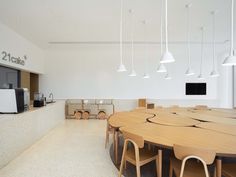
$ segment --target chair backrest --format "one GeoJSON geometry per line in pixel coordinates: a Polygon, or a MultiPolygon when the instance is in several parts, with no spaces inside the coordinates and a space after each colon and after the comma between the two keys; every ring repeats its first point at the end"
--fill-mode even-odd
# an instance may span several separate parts
{"type": "Polygon", "coordinates": [[[195,148],[191,147],[187,147],[179,145],[174,145],[174,151],[176,158],[179,158],[177,159],[182,160],[189,156],[195,156],[201,158],[207,165],[208,163],[208,165],[213,163],[215,158],[216,154],[213,150],[205,149],[195,148]]]}
{"type": "Polygon", "coordinates": [[[143,148],[144,146],[144,140],[142,136],[139,136],[126,131],[122,131],[125,141],[126,140],[130,141],[131,143],[135,143],[139,148],[143,148]]]}

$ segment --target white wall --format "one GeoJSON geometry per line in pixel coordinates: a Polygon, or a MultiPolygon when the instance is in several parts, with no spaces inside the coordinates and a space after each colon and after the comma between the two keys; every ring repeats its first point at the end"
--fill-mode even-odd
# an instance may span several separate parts
{"type": "Polygon", "coordinates": [[[35,45],[24,38],[6,26],[1,23],[0,24],[0,57],[0,65],[3,65],[19,69],[25,70],[36,73],[43,73],[44,71],[44,54],[43,50],[39,48],[35,45]],[[11,53],[11,55],[15,57],[20,57],[22,60],[25,54],[27,58],[25,66],[18,65],[14,63],[11,63],[2,59],[3,55],[2,52],[5,51],[9,53],[11,53]]]}
{"type": "MultiPolygon", "coordinates": [[[[136,99],[144,97],[154,99],[170,101],[159,101],[163,104],[181,103],[182,105],[206,104],[213,106],[220,106],[219,100],[220,98],[218,87],[218,81],[220,78],[209,78],[212,67],[212,49],[211,45],[206,45],[203,71],[206,80],[200,81],[195,78],[199,74],[200,56],[200,44],[195,44],[191,46],[193,60],[192,65],[197,74],[195,76],[187,77],[184,74],[187,67],[187,61],[186,46],[182,44],[171,44],[170,49],[176,58],[176,62],[167,66],[173,79],[169,80],[164,80],[164,74],[159,74],[155,72],[160,56],[159,45],[150,45],[149,54],[149,68],[151,79],[147,80],[143,79],[142,76],[145,70],[145,53],[144,46],[140,45],[135,45],[135,65],[139,77],[133,78],[127,76],[128,73],[117,73],[116,71],[119,64],[119,47],[115,45],[93,46],[90,45],[62,47],[52,48],[46,51],[46,56],[47,64],[45,67],[45,75],[41,76],[40,81],[41,86],[40,90],[45,93],[53,92],[55,97],[59,99],[90,98],[136,99]],[[185,82],[207,82],[207,96],[185,96],[185,82]]],[[[124,58],[126,66],[130,71],[130,46],[125,46],[125,51],[124,58]]],[[[217,56],[227,49],[225,45],[217,45],[217,56]]],[[[220,58],[218,58],[220,67],[222,67],[220,63],[220,58]]]]}

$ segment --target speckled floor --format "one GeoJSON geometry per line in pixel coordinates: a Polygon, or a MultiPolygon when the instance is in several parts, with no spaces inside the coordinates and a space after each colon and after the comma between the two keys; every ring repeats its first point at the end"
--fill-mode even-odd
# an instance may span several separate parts
{"type": "Polygon", "coordinates": [[[83,121],[73,120],[66,120],[64,124],[59,126],[51,131],[43,138],[28,149],[18,157],[0,170],[0,177],[118,177],[118,172],[113,164],[109,155],[109,148],[105,149],[104,147],[105,133],[106,121],[96,120],[83,121]]]}

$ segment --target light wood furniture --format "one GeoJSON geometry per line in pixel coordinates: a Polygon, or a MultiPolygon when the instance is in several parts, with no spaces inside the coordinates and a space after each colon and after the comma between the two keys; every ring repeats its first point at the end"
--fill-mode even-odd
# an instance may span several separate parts
{"type": "Polygon", "coordinates": [[[77,112],[76,110],[74,114],[75,118],[76,119],[81,119],[82,117],[82,112],[77,110],[77,112]]]}
{"type": "Polygon", "coordinates": [[[173,171],[175,174],[175,176],[181,177],[185,176],[192,177],[210,177],[209,172],[207,166],[213,163],[215,158],[216,153],[214,151],[210,150],[196,148],[180,146],[181,145],[174,145],[174,148],[173,146],[175,157],[170,158],[170,166],[169,177],[173,177],[173,171]]]}
{"type": "Polygon", "coordinates": [[[197,127],[210,130],[219,132],[232,135],[236,136],[236,125],[223,124],[210,122],[203,122],[201,123],[196,125],[197,127]]]}
{"type": "Polygon", "coordinates": [[[89,110],[85,110],[82,114],[82,119],[88,120],[90,115],[90,111],[89,110]]]}
{"type": "Polygon", "coordinates": [[[222,174],[226,177],[236,177],[236,164],[223,164],[222,167],[222,174]]]}
{"type": "Polygon", "coordinates": [[[155,160],[157,169],[158,169],[158,156],[155,152],[151,151],[148,150],[144,148],[144,139],[140,136],[124,131],[123,130],[123,135],[125,140],[124,144],[122,157],[119,174],[119,177],[123,176],[122,175],[124,164],[126,167],[126,162],[128,162],[136,166],[136,169],[137,177],[139,177],[141,176],[140,171],[140,167],[155,160]],[[128,143],[132,144],[132,146],[128,148],[128,143]]]}
{"type": "MultiPolygon", "coordinates": [[[[197,120],[209,121],[214,122],[221,124],[227,124],[236,125],[236,120],[231,118],[227,118],[219,116],[213,115],[209,115],[208,112],[215,111],[215,109],[206,110],[205,113],[200,113],[202,114],[192,112],[190,108],[177,108],[175,109],[163,108],[161,109],[151,109],[149,110],[143,109],[136,111],[127,112],[123,112],[112,115],[109,121],[110,125],[116,129],[115,134],[118,134],[119,130],[120,132],[127,131],[133,134],[143,137],[144,141],[161,147],[168,148],[172,149],[174,144],[179,144],[184,146],[188,146],[201,148],[206,149],[213,149],[216,153],[217,157],[216,162],[217,173],[217,177],[221,177],[221,164],[222,162],[220,157],[236,157],[236,139],[234,135],[229,134],[216,131],[209,129],[203,128],[174,126],[172,125],[167,126],[145,121],[146,120],[151,120],[152,117],[158,116],[158,114],[171,114],[175,115],[179,118],[183,117],[188,117],[197,120]]],[[[227,111],[222,111],[221,114],[225,113],[224,112],[232,114],[236,113],[236,110],[227,111]]],[[[117,159],[117,149],[114,151],[115,155],[115,159],[117,159]]],[[[118,143],[114,139],[114,144],[116,148],[118,143]]],[[[159,158],[161,157],[161,154],[158,154],[159,158]]]]}
{"type": "Polygon", "coordinates": [[[73,113],[78,110],[82,112],[82,119],[104,119],[108,118],[107,114],[108,115],[114,114],[115,108],[112,100],[110,99],[99,100],[93,99],[83,100],[85,99],[77,99],[73,100],[67,100],[66,103],[66,118],[70,119],[74,119],[75,118],[75,114],[73,113]]]}
{"type": "Polygon", "coordinates": [[[140,99],[138,101],[138,107],[146,107],[146,99],[144,98],[140,99]]]}
{"type": "Polygon", "coordinates": [[[149,119],[150,122],[163,125],[174,126],[183,126],[181,127],[188,126],[195,126],[200,124],[200,121],[192,119],[189,117],[181,116],[173,114],[167,113],[159,113],[154,117],[149,119]]]}
{"type": "Polygon", "coordinates": [[[155,104],[153,103],[147,103],[147,107],[146,105],[147,109],[154,109],[155,108],[155,104]]]}

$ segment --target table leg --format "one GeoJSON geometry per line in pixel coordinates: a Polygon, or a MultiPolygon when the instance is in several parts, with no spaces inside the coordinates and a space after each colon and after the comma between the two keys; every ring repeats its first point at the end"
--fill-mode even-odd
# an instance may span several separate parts
{"type": "Polygon", "coordinates": [[[162,151],[160,148],[158,151],[158,177],[162,177],[162,151]]]}
{"type": "Polygon", "coordinates": [[[219,158],[217,158],[216,161],[216,177],[221,177],[222,171],[222,160],[219,158]]]}
{"type": "Polygon", "coordinates": [[[114,148],[115,146],[114,150],[114,154],[115,164],[118,164],[118,132],[116,129],[115,132],[114,131],[115,135],[114,141],[115,139],[114,144],[114,148]]]}

